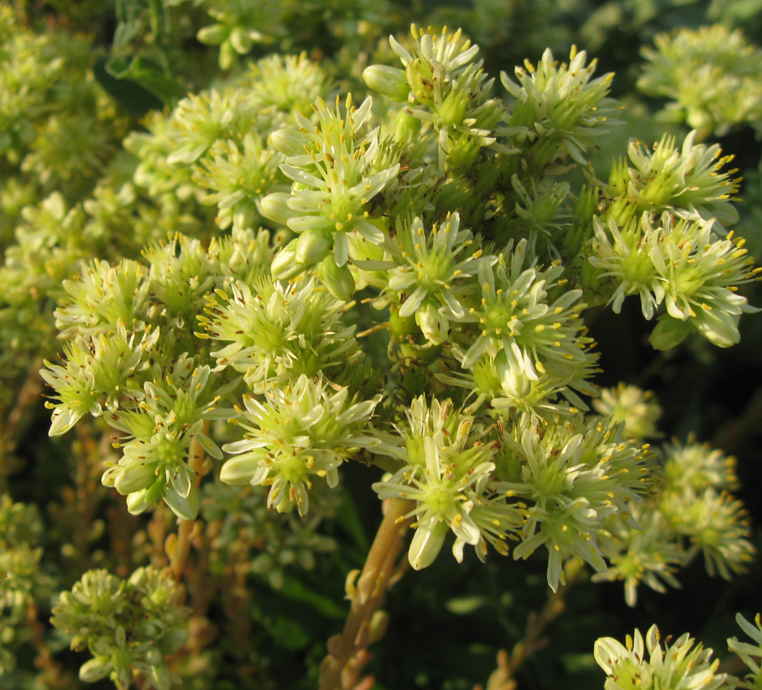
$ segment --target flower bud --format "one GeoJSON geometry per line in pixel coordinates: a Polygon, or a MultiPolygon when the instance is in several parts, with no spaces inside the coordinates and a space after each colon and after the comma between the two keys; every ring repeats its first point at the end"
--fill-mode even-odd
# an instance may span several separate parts
{"type": "Polygon", "coordinates": [[[156,479],[156,463],[132,462],[121,467],[114,468],[117,472],[113,485],[120,494],[124,495],[148,488],[156,479]]]}
{"type": "Polygon", "coordinates": [[[293,240],[287,245],[274,257],[271,266],[271,271],[272,275],[275,280],[288,280],[302,273],[306,267],[298,262],[296,251],[297,238],[293,240]]]}
{"type": "Polygon", "coordinates": [[[227,27],[221,24],[216,24],[202,28],[198,31],[197,36],[198,41],[206,45],[219,45],[229,37],[229,31],[227,27]]]}
{"type": "Polygon", "coordinates": [[[413,143],[420,133],[422,121],[410,114],[407,110],[403,108],[398,113],[395,120],[395,139],[403,144],[409,144],[413,143]]]}
{"type": "Polygon", "coordinates": [[[383,65],[371,65],[363,71],[363,78],[368,87],[385,95],[391,100],[395,102],[402,102],[406,101],[410,92],[410,88],[407,82],[407,77],[404,70],[389,66],[383,65]]]}
{"type": "Polygon", "coordinates": [[[256,35],[256,32],[251,32],[243,28],[237,28],[230,34],[230,42],[237,53],[244,55],[251,50],[253,43],[253,38],[252,34],[256,35]]]}
{"type": "Polygon", "coordinates": [[[627,197],[623,197],[615,200],[607,209],[605,215],[606,220],[614,220],[617,225],[621,227],[625,225],[634,218],[638,209],[634,204],[629,201],[627,197]]]}
{"type": "Polygon", "coordinates": [[[81,667],[79,673],[79,679],[84,682],[90,683],[95,682],[104,678],[109,674],[113,667],[111,658],[107,656],[96,656],[96,657],[84,663],[81,667]]]}
{"type": "Polygon", "coordinates": [[[324,227],[306,231],[300,234],[296,242],[296,261],[306,267],[308,267],[320,262],[330,253],[333,248],[333,234],[328,228],[324,227]]]}
{"type": "Polygon", "coordinates": [[[173,654],[188,642],[190,636],[189,631],[184,628],[173,628],[165,633],[161,639],[161,649],[167,654],[173,654]]]}
{"type": "Polygon", "coordinates": [[[470,170],[478,158],[481,149],[480,142],[477,138],[462,133],[450,146],[447,152],[447,160],[449,169],[457,169],[470,170]]]}
{"type": "Polygon", "coordinates": [[[583,185],[579,196],[575,204],[574,211],[574,216],[587,222],[592,224],[592,219],[598,208],[599,193],[598,188],[594,185],[583,185]]]}
{"type": "Polygon", "coordinates": [[[134,515],[140,514],[150,507],[154,506],[161,499],[164,481],[163,478],[157,478],[150,487],[131,493],[127,497],[126,501],[129,512],[134,515]]]}
{"type": "Polygon", "coordinates": [[[348,266],[337,266],[333,257],[330,253],[320,263],[317,268],[317,274],[321,281],[332,296],[340,300],[347,301],[351,299],[355,289],[355,283],[354,278],[348,266]]]}
{"type": "Polygon", "coordinates": [[[388,627],[389,621],[389,616],[387,612],[382,610],[377,610],[372,615],[369,628],[369,644],[373,644],[383,637],[388,627]]]}
{"type": "Polygon", "coordinates": [[[669,174],[659,173],[651,179],[640,193],[640,198],[648,204],[644,210],[650,210],[651,205],[656,210],[661,210],[672,199],[673,193],[678,186],[677,180],[673,174],[669,174]]]}
{"type": "Polygon", "coordinates": [[[457,126],[461,124],[465,116],[468,103],[468,99],[467,95],[459,91],[452,90],[436,110],[436,111],[445,126],[457,126]]]}
{"type": "Polygon", "coordinates": [[[289,157],[302,155],[305,153],[304,148],[310,140],[310,136],[295,128],[283,128],[275,130],[271,133],[269,139],[272,146],[279,152],[289,157]]]}
{"type": "Polygon", "coordinates": [[[627,193],[630,180],[630,173],[625,159],[621,157],[614,161],[611,170],[608,181],[609,193],[615,197],[619,197],[627,193]]]}
{"type": "Polygon", "coordinates": [[[266,196],[260,200],[259,205],[260,211],[265,218],[281,225],[286,225],[289,220],[299,215],[299,212],[295,211],[288,207],[287,203],[291,196],[289,193],[276,192],[266,196]]]}
{"type": "Polygon", "coordinates": [[[448,319],[440,314],[438,304],[431,300],[426,300],[415,313],[415,319],[426,339],[434,345],[438,345],[442,343],[447,339],[449,332],[449,323],[448,319]]]}

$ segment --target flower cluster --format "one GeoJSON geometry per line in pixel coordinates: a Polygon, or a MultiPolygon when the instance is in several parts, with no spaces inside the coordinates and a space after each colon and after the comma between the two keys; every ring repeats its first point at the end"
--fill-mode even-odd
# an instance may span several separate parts
{"type": "Polygon", "coordinates": [[[219,65],[221,69],[229,69],[238,55],[244,55],[250,52],[255,43],[269,43],[274,39],[274,34],[282,30],[279,24],[281,6],[270,0],[253,5],[243,0],[224,0],[207,9],[215,23],[201,29],[198,33],[197,39],[206,45],[219,45],[219,65]]]}
{"type": "Polygon", "coordinates": [[[288,189],[288,179],[280,169],[285,156],[270,144],[270,135],[286,124],[288,119],[331,90],[332,84],[324,70],[306,57],[290,58],[271,56],[251,65],[244,79],[238,85],[208,90],[182,99],[170,114],[151,113],[147,121],[148,133],[132,132],[125,141],[125,148],[141,160],[135,174],[135,182],[148,189],[152,196],[175,195],[182,200],[195,199],[204,205],[216,207],[216,222],[220,228],[250,229],[263,220],[260,200],[270,193],[282,193],[288,189]]]}
{"type": "Polygon", "coordinates": [[[440,36],[413,26],[410,30],[415,43],[412,52],[391,36],[390,41],[393,50],[401,60],[404,69],[378,65],[367,67],[362,76],[370,88],[379,91],[393,100],[409,104],[400,111],[400,125],[409,120],[430,124],[437,136],[438,148],[438,163],[441,170],[464,171],[473,165],[482,148],[495,144],[494,130],[504,115],[504,108],[498,99],[490,97],[493,82],[483,71],[481,61],[474,61],[479,49],[463,36],[460,29],[453,33],[444,28],[440,36]]]}
{"type": "Polygon", "coordinates": [[[661,479],[644,503],[632,506],[633,516],[640,529],[634,530],[623,524],[611,524],[603,544],[609,556],[610,566],[593,577],[597,580],[624,580],[626,602],[632,607],[636,604],[638,585],[642,583],[659,592],[665,592],[665,584],[675,587],[680,586],[675,576],[677,568],[689,562],[699,553],[703,555],[707,571],[729,579],[733,573],[742,572],[750,560],[753,552],[748,521],[742,503],[728,493],[737,483],[734,471],[735,460],[706,445],[691,441],[686,444],[672,443],[663,449],[661,463],[652,470],[661,479]]]}
{"type": "Polygon", "coordinates": [[[497,464],[498,490],[519,501],[522,519],[518,533],[521,543],[514,548],[514,558],[526,558],[544,544],[548,552],[548,582],[554,590],[564,581],[563,562],[572,557],[581,558],[599,571],[606,570],[604,555],[608,555],[599,539],[607,536],[610,522],[622,522],[637,529],[632,517],[631,503],[639,501],[646,488],[647,472],[642,449],[624,440],[621,426],[609,427],[605,419],[576,417],[569,420],[538,421],[525,414],[513,429],[500,434],[500,459],[497,464]]]}
{"type": "Polygon", "coordinates": [[[370,243],[380,245],[386,240],[383,232],[370,221],[370,203],[399,172],[399,163],[377,170],[380,144],[378,128],[370,129],[372,100],[369,96],[359,107],[354,107],[350,93],[342,104],[338,96],[333,110],[320,98],[313,104],[317,125],[297,111],[294,116],[299,129],[283,129],[273,134],[272,141],[275,148],[286,156],[286,162],[280,167],[284,174],[293,181],[291,193],[271,194],[262,201],[263,214],[270,220],[285,224],[299,235],[275,260],[272,273],[276,278],[287,279],[320,262],[332,252],[336,267],[344,267],[349,257],[349,235],[358,234],[370,243]]]}
{"type": "Polygon", "coordinates": [[[248,396],[244,397],[245,411],[233,421],[244,429],[244,439],[223,446],[225,451],[236,456],[226,461],[221,470],[220,479],[227,484],[240,485],[250,484],[270,487],[267,504],[281,512],[288,512],[296,506],[301,516],[307,515],[309,507],[309,490],[312,486],[312,477],[322,477],[331,488],[339,482],[338,467],[362,448],[371,448],[380,442],[364,430],[381,397],[357,403],[348,398],[349,390],[346,386],[335,391],[330,383],[320,378],[313,380],[302,374],[293,385],[281,389],[267,387],[264,404],[248,396]]]}
{"type": "Polygon", "coordinates": [[[504,133],[522,152],[522,157],[534,170],[541,171],[550,166],[555,166],[569,158],[580,165],[586,164],[586,152],[594,143],[594,139],[606,132],[606,127],[614,123],[612,116],[618,107],[615,101],[607,96],[613,73],[593,79],[597,61],[586,64],[586,52],[572,48],[568,64],[556,62],[551,51],[546,50],[537,66],[526,60],[523,67],[517,67],[515,73],[518,83],[506,73],[501,74],[501,82],[514,101],[504,133]]]}
{"type": "Polygon", "coordinates": [[[126,581],[103,570],[92,570],[87,572],[71,591],[63,592],[53,612],[52,623],[72,636],[71,647],[76,650],[88,649],[94,657],[83,664],[80,670],[80,680],[92,682],[108,677],[122,690],[126,690],[134,682],[140,681],[143,687],[167,690],[174,681],[165,658],[181,649],[188,639],[185,623],[191,611],[180,605],[181,588],[169,577],[153,568],[138,568],[126,581]]]}
{"type": "Polygon", "coordinates": [[[48,363],[41,375],[56,392],[57,401],[47,403],[53,410],[52,436],[65,433],[87,414],[103,418],[116,433],[114,445],[123,450],[123,457],[103,474],[103,483],[128,496],[128,508],[137,514],[164,500],[177,515],[188,520],[196,516],[199,502],[195,480],[204,454],[221,459],[221,451],[207,432],[212,421],[229,417],[229,413],[219,403],[238,386],[241,378],[212,371],[213,359],[196,346],[195,319],[210,292],[239,278],[261,279],[272,255],[267,232],[256,236],[249,232],[202,249],[199,242],[178,236],[168,242],[149,246],[144,255],[149,266],[126,260],[113,267],[103,261],[85,268],[78,279],[64,283],[68,298],[56,313],[60,329],[68,336],[63,364],[48,363]]]}
{"type": "Polygon", "coordinates": [[[698,332],[719,347],[729,347],[739,341],[738,321],[742,313],[757,310],[748,304],[748,300],[737,292],[738,285],[757,279],[760,271],[747,255],[743,239],[734,240],[731,232],[724,239],[716,232],[714,221],[677,219],[666,211],[655,224],[648,212],[621,227],[611,218],[606,225],[595,219],[594,256],[590,258],[590,263],[602,271],[601,277],[609,278],[616,286],[609,300],[615,313],[619,311],[625,297],[636,294],[640,297],[642,312],[647,319],[652,319],[663,304],[667,308],[658,317],[658,324],[649,338],[656,349],[669,349],[676,346],[692,332],[698,332]]]}
{"type": "Polygon", "coordinates": [[[637,87],[650,96],[671,98],[662,113],[664,119],[670,121],[684,121],[703,138],[713,133],[720,137],[733,127],[748,123],[757,128],[762,112],[762,99],[758,85],[758,68],[761,55],[759,49],[750,44],[738,29],[732,31],[725,25],[719,23],[694,30],[682,29],[671,34],[658,34],[655,39],[655,48],[645,47],[642,54],[648,60],[637,87]]]}
{"type": "Polygon", "coordinates": [[[230,284],[230,294],[221,291],[207,296],[206,314],[197,318],[206,331],[196,336],[225,343],[224,347],[211,353],[221,367],[230,367],[244,374],[247,385],[253,392],[262,393],[267,389],[293,381],[302,374],[313,377],[323,372],[340,377],[344,368],[363,359],[354,337],[354,327],[343,326],[339,319],[344,304],[327,293],[316,293],[314,279],[297,281],[286,284],[263,277],[252,287],[244,283],[230,284]]]}
{"type": "Polygon", "coordinates": [[[716,219],[721,226],[734,223],[739,217],[731,201],[739,183],[731,176],[738,171],[724,169],[733,157],[722,156],[720,147],[716,144],[709,146],[695,142],[697,133],[694,129],[685,138],[679,150],[674,135],[664,135],[650,150],[640,142],[633,140],[628,147],[628,157],[634,167],[630,167],[624,159],[619,159],[612,168],[606,192],[610,199],[604,218],[614,220],[620,225],[647,212],[654,217],[668,209],[687,219],[716,219]]]}
{"type": "Polygon", "coordinates": [[[628,636],[625,645],[612,638],[601,638],[596,641],[594,651],[596,661],[606,674],[605,690],[633,690],[637,688],[690,688],[698,690],[730,690],[735,687],[726,673],[717,673],[719,659],[711,660],[712,649],[705,649],[686,633],[673,642],[662,645],[660,634],[657,626],[651,626],[644,639],[639,630],[635,630],[634,637],[628,636]]]}
{"type": "Polygon", "coordinates": [[[662,413],[661,407],[651,391],[644,391],[638,387],[621,382],[616,388],[605,388],[600,391],[600,397],[592,401],[594,408],[599,413],[610,418],[615,423],[623,423],[625,436],[641,440],[655,437],[659,435],[656,424],[662,413]]]}
{"type": "Polygon", "coordinates": [[[4,493],[0,495],[0,627],[2,631],[0,638],[0,677],[10,675],[17,663],[16,650],[24,643],[26,636],[24,627],[30,608],[38,601],[50,596],[53,583],[49,573],[41,566],[43,550],[40,544],[43,532],[43,525],[36,506],[12,501],[8,494],[4,493]]]}
{"type": "Polygon", "coordinates": [[[520,522],[519,510],[497,492],[491,482],[495,464],[490,459],[494,451],[483,441],[484,431],[474,427],[474,417],[454,409],[451,400],[441,402],[434,398],[429,405],[422,396],[415,399],[406,414],[406,424],[394,424],[394,433],[382,436],[382,443],[370,448],[371,452],[390,456],[403,464],[398,471],[372,486],[381,498],[397,497],[415,501],[411,514],[415,517],[415,533],[409,549],[409,561],[416,570],[429,566],[437,556],[449,531],[456,535],[453,552],[458,561],[462,561],[465,544],[473,545],[480,558],[486,557],[488,542],[500,553],[507,554],[506,534],[520,522]]]}
{"type": "Polygon", "coordinates": [[[409,223],[398,229],[395,240],[399,246],[393,253],[397,259],[388,273],[388,293],[400,304],[397,314],[403,319],[414,317],[426,340],[434,345],[439,345],[449,337],[450,321],[465,317],[464,303],[468,293],[474,291],[476,274],[481,261],[496,263],[497,257],[484,258],[470,231],[460,228],[460,216],[456,213],[427,233],[420,218],[416,217],[409,223]]]}

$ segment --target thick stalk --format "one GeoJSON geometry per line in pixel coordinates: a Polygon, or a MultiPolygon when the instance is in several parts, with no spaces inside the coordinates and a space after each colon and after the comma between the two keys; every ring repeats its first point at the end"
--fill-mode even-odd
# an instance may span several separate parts
{"type": "MultiPolygon", "coordinates": [[[[367,557],[364,567],[355,588],[347,587],[352,600],[350,610],[342,633],[330,638],[327,645],[329,653],[324,660],[321,669],[320,690],[345,690],[342,675],[352,659],[365,650],[370,642],[370,623],[372,615],[380,606],[395,569],[396,560],[404,544],[404,539],[412,518],[405,519],[405,515],[411,511],[411,501],[395,498],[389,500],[386,506],[386,512],[367,557]]],[[[359,669],[347,669],[350,676],[356,676],[359,669]]]]}

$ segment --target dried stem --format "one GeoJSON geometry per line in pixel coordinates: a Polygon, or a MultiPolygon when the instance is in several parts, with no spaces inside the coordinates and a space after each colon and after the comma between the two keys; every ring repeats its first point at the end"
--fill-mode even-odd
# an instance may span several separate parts
{"type": "Polygon", "coordinates": [[[27,631],[31,631],[31,636],[28,642],[35,649],[36,653],[34,664],[44,675],[45,679],[50,682],[49,687],[53,688],[58,687],[58,682],[64,685],[71,680],[60,664],[53,657],[51,651],[45,640],[45,628],[39,619],[39,612],[36,605],[32,600],[29,605],[27,610],[26,627],[27,631]]]}
{"type": "MultiPolygon", "coordinates": [[[[180,582],[190,550],[193,531],[197,520],[181,520],[176,541],[170,559],[170,569],[175,580],[180,582]]],[[[191,441],[189,453],[189,464],[196,474],[195,485],[197,490],[200,482],[205,454],[200,443],[195,438],[191,441]]],[[[202,433],[206,433],[210,424],[206,420],[202,429],[202,433]]]]}
{"type": "MultiPolygon", "coordinates": [[[[497,668],[491,675],[487,684],[487,690],[514,690],[516,686],[515,674],[522,665],[536,652],[546,646],[547,638],[542,637],[548,625],[560,615],[565,609],[565,598],[573,585],[584,577],[584,571],[581,567],[577,569],[568,569],[566,575],[566,583],[555,592],[551,591],[543,607],[539,613],[532,611],[528,617],[525,639],[518,641],[509,655],[506,650],[500,650],[497,655],[497,668]]],[[[473,690],[483,690],[482,685],[476,685],[473,690]]]]}
{"type": "Polygon", "coordinates": [[[378,610],[395,571],[396,560],[404,544],[404,538],[412,518],[404,519],[412,507],[409,501],[394,498],[386,503],[386,512],[367,557],[364,567],[355,587],[350,585],[346,588],[351,599],[350,610],[342,633],[330,638],[327,645],[329,653],[322,663],[320,690],[345,690],[354,686],[362,664],[367,660],[366,648],[370,642],[370,623],[374,612],[378,610]]]}
{"type": "Polygon", "coordinates": [[[23,436],[25,429],[33,421],[29,411],[40,402],[43,383],[39,371],[43,364],[41,357],[30,366],[28,374],[16,397],[15,403],[7,417],[0,432],[0,479],[7,477],[15,468],[7,463],[13,456],[19,441],[23,436]]]}

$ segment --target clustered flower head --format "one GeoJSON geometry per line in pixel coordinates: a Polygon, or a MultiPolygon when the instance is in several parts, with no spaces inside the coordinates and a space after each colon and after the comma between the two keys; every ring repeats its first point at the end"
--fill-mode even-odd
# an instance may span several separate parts
{"type": "Polygon", "coordinates": [[[757,127],[762,113],[762,96],[759,92],[757,77],[761,51],[749,43],[739,28],[731,31],[725,24],[718,23],[696,29],[682,29],[669,34],[659,34],[654,38],[655,48],[645,47],[642,52],[647,61],[637,87],[648,95],[670,99],[661,114],[666,121],[684,121],[704,138],[712,134],[722,136],[732,128],[747,123],[757,127]]]}
{"type": "Polygon", "coordinates": [[[338,96],[333,110],[320,98],[313,104],[317,125],[297,111],[295,117],[299,129],[282,129],[272,135],[273,146],[287,157],[281,167],[282,172],[293,181],[291,193],[270,194],[262,203],[263,213],[271,220],[285,224],[299,236],[273,263],[273,276],[282,279],[292,277],[323,260],[332,251],[336,267],[344,267],[349,257],[349,235],[356,233],[372,244],[382,244],[386,238],[383,232],[369,220],[370,203],[399,172],[398,162],[381,170],[376,169],[379,152],[379,128],[370,129],[372,100],[369,96],[359,107],[353,106],[350,93],[342,103],[338,96]]]}
{"type": "Polygon", "coordinates": [[[518,536],[521,542],[513,549],[514,558],[526,558],[543,545],[548,551],[548,582],[554,591],[564,580],[562,565],[571,557],[580,557],[600,572],[606,568],[605,551],[599,541],[600,537],[607,537],[609,522],[623,522],[638,528],[632,517],[631,503],[640,501],[646,488],[647,474],[642,449],[624,440],[621,425],[609,428],[605,420],[593,417],[586,419],[579,416],[570,419],[538,420],[525,413],[515,428],[500,435],[501,453],[497,466],[498,482],[497,489],[517,501],[522,517],[518,536]]]}
{"type": "Polygon", "coordinates": [[[483,252],[475,244],[472,232],[460,228],[460,216],[455,213],[438,226],[434,226],[427,233],[419,216],[399,228],[396,237],[398,247],[392,252],[396,259],[388,273],[388,291],[390,299],[399,300],[400,304],[397,313],[403,319],[414,317],[425,338],[433,345],[439,345],[449,337],[450,321],[465,317],[464,303],[469,292],[474,292],[474,280],[481,262],[495,263],[496,257],[483,257],[483,252]]]}
{"type": "Polygon", "coordinates": [[[719,659],[711,660],[712,650],[704,648],[686,633],[671,643],[667,641],[663,646],[658,628],[654,625],[649,630],[644,639],[639,630],[635,630],[634,637],[627,636],[625,645],[612,638],[601,638],[596,641],[594,651],[596,661],[606,674],[605,690],[626,690],[667,688],[679,690],[729,690],[735,687],[726,673],[717,673],[719,659]]]}
{"type": "Polygon", "coordinates": [[[83,682],[92,682],[108,677],[121,689],[125,689],[138,680],[145,687],[167,690],[175,680],[165,659],[185,645],[189,635],[185,625],[191,611],[180,605],[181,589],[170,576],[150,567],[138,569],[126,580],[110,574],[105,570],[89,570],[71,591],[63,592],[53,611],[52,624],[71,636],[71,648],[77,650],[88,649],[93,657],[82,665],[79,676],[83,682]]]}
{"type": "Polygon", "coordinates": [[[286,513],[296,507],[303,517],[309,510],[309,492],[313,477],[323,478],[331,488],[338,484],[338,467],[360,448],[369,448],[379,444],[378,440],[363,430],[382,396],[361,403],[350,400],[348,387],[333,389],[330,382],[301,375],[291,387],[266,389],[264,403],[248,396],[244,397],[245,410],[241,410],[241,417],[234,420],[244,431],[244,439],[223,446],[225,451],[236,456],[226,461],[221,470],[221,481],[235,485],[250,484],[270,487],[267,506],[286,513]]]}
{"type": "MultiPolygon", "coordinates": [[[[149,266],[125,259],[114,267],[104,262],[85,267],[78,279],[65,283],[68,298],[57,313],[60,328],[68,337],[63,364],[47,363],[41,375],[55,391],[57,399],[47,402],[53,410],[52,435],[64,434],[87,414],[103,418],[114,431],[114,447],[123,449],[121,460],[108,466],[101,481],[127,496],[128,509],[136,515],[164,500],[179,517],[193,519],[198,511],[197,473],[204,454],[221,459],[221,451],[208,433],[211,422],[230,415],[221,402],[240,383],[240,377],[229,377],[212,370],[212,360],[187,353],[194,341],[195,317],[209,291],[243,276],[261,278],[269,262],[262,261],[262,238],[248,232],[203,250],[198,242],[179,235],[162,244],[150,245],[144,255],[149,266]]],[[[265,235],[266,256],[272,256],[265,235]]]]}
{"type": "MultiPolygon", "coordinates": [[[[60,363],[47,362],[41,376],[51,388],[52,435],[63,435],[89,413],[108,425],[117,454],[106,465],[101,482],[125,497],[130,513],[139,514],[163,503],[182,521],[210,515],[225,534],[209,544],[213,560],[225,567],[224,548],[241,549],[282,585],[284,563],[272,543],[307,564],[305,544],[272,534],[271,546],[256,544],[251,523],[240,534],[215,503],[237,505],[232,487],[250,487],[239,505],[256,501],[291,520],[315,517],[320,487],[338,489],[341,467],[352,460],[377,465],[388,472],[372,486],[379,498],[406,500],[413,533],[407,559],[416,570],[432,564],[451,535],[453,556],[461,562],[468,544],[483,561],[492,551],[519,559],[547,557],[547,582],[557,591],[573,561],[587,562],[598,580],[623,580],[628,603],[634,604],[638,586],[676,586],[676,569],[702,553],[708,570],[726,577],[742,568],[753,551],[741,504],[729,494],[735,480],[722,454],[691,443],[653,453],[640,441],[657,435],[658,404],[632,385],[600,392],[594,384],[599,358],[583,320],[587,306],[607,304],[618,314],[627,296],[638,295],[645,318],[659,318],[651,342],[667,350],[696,332],[722,348],[738,342],[740,314],[753,310],[737,289],[758,276],[742,243],[724,228],[736,220],[731,199],[738,186],[717,147],[665,137],[652,148],[633,141],[605,183],[597,180],[590,153],[620,107],[608,95],[611,75],[594,78],[595,62],[576,49],[560,64],[550,52],[501,79],[509,99],[497,97],[475,46],[460,32],[413,29],[410,38],[390,41],[401,66],[370,65],[362,76],[376,97],[339,94],[327,71],[304,56],[264,58],[248,68],[241,81],[190,94],[124,141],[134,160],[81,208],[70,209],[56,196],[29,213],[51,225],[93,229],[92,245],[105,247],[110,236],[102,220],[113,207],[147,239],[140,253],[82,261],[85,251],[49,251],[59,240],[52,230],[27,234],[24,252],[6,252],[7,279],[40,246],[39,272],[57,275],[45,296],[58,298],[57,326],[66,342],[60,363]],[[175,230],[162,239],[152,227],[175,230]]],[[[163,689],[171,679],[152,647],[117,617],[98,642],[79,634],[95,655],[82,677],[114,676],[124,685],[132,668],[163,689]]],[[[277,38],[278,15],[253,28],[266,3],[253,9],[233,0],[210,12],[217,23],[198,34],[201,41],[221,45],[220,62],[227,67],[256,42],[277,38]]],[[[133,585],[92,570],[56,614],[63,627],[90,629],[79,604],[112,606],[133,585]]],[[[673,651],[661,651],[655,631],[645,639],[657,675],[711,673],[707,660],[682,637],[673,651]]],[[[608,641],[600,648],[613,690],[627,674],[614,671],[622,652],[627,673],[650,678],[640,667],[645,648],[639,633],[628,649],[608,641]]],[[[6,320],[30,310],[27,294],[6,320]]],[[[305,542],[320,546],[305,527],[305,542]]]]}
{"type": "Polygon", "coordinates": [[[454,409],[451,401],[432,400],[430,405],[423,396],[413,399],[412,407],[405,412],[406,423],[394,424],[395,433],[383,437],[382,443],[370,448],[371,452],[391,456],[404,464],[393,476],[388,476],[372,486],[381,498],[397,497],[414,501],[415,505],[410,514],[414,516],[415,533],[409,549],[409,561],[415,569],[427,568],[437,556],[449,531],[457,536],[452,551],[458,561],[462,561],[465,544],[473,545],[481,559],[485,558],[488,542],[500,553],[507,554],[506,533],[519,522],[519,512],[490,486],[495,465],[490,459],[494,452],[482,439],[484,432],[474,428],[474,417],[454,409]]]}
{"type": "Polygon", "coordinates": [[[573,47],[570,53],[569,63],[558,64],[550,50],[546,50],[537,66],[526,60],[524,66],[515,68],[516,82],[505,72],[501,74],[501,82],[514,101],[505,131],[511,141],[527,151],[526,158],[531,154],[530,165],[539,171],[568,157],[582,166],[586,163],[586,151],[593,143],[595,138],[606,132],[605,125],[610,125],[619,105],[607,95],[613,74],[592,79],[597,65],[595,59],[588,64],[586,52],[573,47]]]}
{"type": "Polygon", "coordinates": [[[407,103],[399,112],[400,126],[419,127],[421,123],[430,123],[437,134],[438,165],[440,169],[456,171],[468,169],[478,156],[481,148],[495,145],[494,129],[504,115],[503,105],[490,95],[493,83],[483,71],[482,62],[474,60],[480,49],[462,35],[462,31],[449,32],[445,27],[438,36],[432,29],[424,30],[414,26],[410,29],[415,47],[410,50],[390,36],[391,47],[403,64],[405,70],[388,66],[374,65],[365,69],[363,76],[369,87],[384,94],[392,100],[407,103]]]}
{"type": "Polygon", "coordinates": [[[597,662],[607,675],[604,690],[654,690],[658,688],[708,690],[730,690],[734,688],[758,689],[761,673],[758,657],[762,656],[762,630],[759,613],[755,616],[753,625],[739,613],[735,621],[754,643],[740,641],[735,637],[727,639],[728,650],[737,655],[751,672],[741,679],[726,673],[718,673],[719,659],[712,660],[713,650],[705,648],[686,633],[674,641],[668,637],[663,643],[658,628],[654,625],[648,631],[644,639],[640,631],[636,629],[633,637],[627,636],[624,645],[610,637],[598,639],[595,644],[594,654],[597,662]]]}
{"type": "Polygon", "coordinates": [[[271,0],[253,5],[243,0],[223,0],[208,8],[209,14],[215,22],[201,29],[196,37],[204,44],[220,46],[219,65],[221,69],[229,69],[237,57],[249,53],[255,44],[272,42],[276,34],[282,31],[280,20],[281,6],[271,0]]]}
{"type": "Polygon", "coordinates": [[[11,674],[17,664],[17,653],[26,641],[27,634],[25,628],[29,609],[36,600],[49,598],[54,581],[42,565],[43,555],[42,541],[44,528],[37,506],[13,501],[7,493],[1,493],[0,498],[0,628],[2,632],[0,639],[0,676],[11,674]]]}
{"type": "Polygon", "coordinates": [[[652,438],[659,435],[657,423],[662,413],[661,407],[651,391],[645,391],[638,387],[621,382],[616,388],[605,388],[600,390],[600,396],[593,401],[593,406],[597,412],[608,417],[615,423],[624,423],[624,432],[626,436],[636,439],[652,438]]]}
{"type": "Polygon", "coordinates": [[[620,580],[624,582],[626,602],[632,607],[637,602],[637,586],[644,584],[659,592],[666,592],[665,584],[678,588],[677,569],[701,554],[708,572],[730,580],[733,573],[743,572],[752,557],[753,547],[749,539],[750,529],[746,512],[741,502],[728,493],[738,487],[734,470],[735,460],[690,438],[688,443],[682,444],[676,441],[663,447],[652,459],[659,462],[650,470],[658,479],[643,504],[632,506],[633,517],[640,528],[633,530],[620,523],[611,523],[603,543],[609,562],[607,568],[593,576],[594,580],[620,580]]]}
{"type": "Polygon", "coordinates": [[[247,385],[256,393],[295,380],[301,373],[314,377],[322,372],[340,377],[342,368],[363,358],[354,337],[354,327],[342,325],[340,318],[343,303],[327,293],[317,293],[314,278],[288,283],[274,282],[267,276],[257,281],[253,288],[245,283],[230,284],[230,295],[222,291],[207,297],[206,314],[197,318],[206,331],[197,337],[223,342],[225,346],[211,353],[220,367],[230,367],[244,374],[247,385]]]}
{"type": "Polygon", "coordinates": [[[625,298],[630,295],[639,295],[644,318],[651,319],[659,312],[657,326],[649,338],[656,349],[671,349],[695,330],[719,347],[728,347],[739,342],[738,321],[742,313],[755,311],[746,298],[737,292],[739,285],[758,279],[759,270],[747,255],[743,239],[735,240],[730,232],[725,238],[717,234],[713,221],[677,219],[665,211],[656,223],[648,213],[619,227],[612,218],[606,225],[596,218],[593,246],[595,254],[589,261],[602,271],[601,277],[611,279],[616,286],[609,300],[615,313],[619,311],[625,298]]]}

